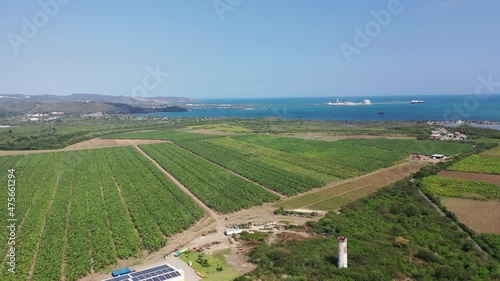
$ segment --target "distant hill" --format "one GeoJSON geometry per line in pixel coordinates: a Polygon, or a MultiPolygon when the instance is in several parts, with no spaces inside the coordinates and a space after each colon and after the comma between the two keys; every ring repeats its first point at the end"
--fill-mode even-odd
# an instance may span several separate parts
{"type": "Polygon", "coordinates": [[[179,103],[192,102],[193,100],[189,98],[177,97],[142,97],[122,96],[102,95],[96,94],[77,93],[64,96],[47,94],[41,95],[29,95],[13,94],[15,95],[0,94],[0,102],[3,99],[12,99],[29,101],[48,102],[80,102],[84,101],[95,102],[106,102],[130,104],[136,105],[154,103],[163,103],[174,104],[179,103]]]}
{"type": "Polygon", "coordinates": [[[75,94],[67,96],[47,95],[32,96],[18,95],[8,95],[2,94],[0,97],[0,117],[19,115],[36,112],[45,112],[62,111],[68,114],[77,114],[97,112],[105,112],[111,114],[127,114],[142,113],[165,112],[179,112],[188,111],[184,108],[180,107],[174,104],[193,101],[191,99],[178,97],[137,97],[115,96],[88,94],[75,94]]]}

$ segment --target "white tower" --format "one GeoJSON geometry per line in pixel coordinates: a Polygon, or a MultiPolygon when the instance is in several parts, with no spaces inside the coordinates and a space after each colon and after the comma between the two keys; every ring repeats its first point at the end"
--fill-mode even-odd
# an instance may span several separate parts
{"type": "Polygon", "coordinates": [[[347,238],[343,236],[339,236],[338,239],[338,268],[347,268],[347,260],[348,262],[347,253],[347,238]]]}

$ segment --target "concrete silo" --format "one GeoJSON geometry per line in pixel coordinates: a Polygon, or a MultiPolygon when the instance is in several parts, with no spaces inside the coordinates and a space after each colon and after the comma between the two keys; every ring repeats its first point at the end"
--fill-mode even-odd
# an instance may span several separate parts
{"type": "Polygon", "coordinates": [[[347,238],[343,236],[339,236],[338,239],[338,268],[347,268],[347,263],[348,259],[347,254],[347,238]]]}

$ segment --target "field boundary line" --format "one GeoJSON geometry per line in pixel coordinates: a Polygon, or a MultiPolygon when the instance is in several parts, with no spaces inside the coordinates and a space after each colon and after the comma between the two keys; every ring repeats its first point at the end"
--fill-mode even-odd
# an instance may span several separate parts
{"type": "Polygon", "coordinates": [[[138,146],[139,145],[134,145],[132,146],[136,149],[145,157],[150,161],[180,189],[193,200],[201,207],[205,210],[206,214],[210,216],[215,219],[219,217],[218,213],[211,209],[203,202],[197,197],[187,188],[179,181],[172,175],[167,171],[158,163],[138,146]]]}
{"type": "MultiPolygon", "coordinates": [[[[28,272],[28,280],[31,280],[33,276],[34,270],[36,263],[41,242],[42,242],[43,232],[44,234],[47,219],[52,208],[55,196],[59,188],[59,184],[64,164],[64,160],[63,158],[61,165],[60,165],[57,178],[53,194],[51,196],[50,202],[42,222],[42,225],[40,233],[40,240],[39,238],[35,249],[35,251],[30,269],[28,272]]],[[[68,154],[65,154],[64,158],[66,158],[68,154]]]]}
{"type": "MultiPolygon", "coordinates": [[[[369,183],[357,188],[346,191],[339,194],[334,195],[312,203],[301,207],[302,208],[306,208],[313,205],[323,202],[336,197],[339,197],[346,194],[362,189],[373,186],[380,182],[376,181],[370,183],[369,183]]],[[[395,175],[390,176],[390,178],[391,182],[386,185],[385,186],[383,182],[382,183],[381,189],[382,188],[395,182],[399,176],[400,176],[407,173],[408,172],[402,172],[395,175]]]]}
{"type": "Polygon", "coordinates": [[[488,182],[496,185],[500,185],[500,175],[494,174],[465,172],[445,170],[438,173],[437,176],[445,178],[459,179],[470,180],[488,182]]]}
{"type": "MultiPolygon", "coordinates": [[[[22,220],[20,225],[19,226],[18,230],[22,230],[21,229],[25,222],[25,220],[31,210],[31,208],[33,204],[36,199],[36,197],[40,191],[41,190],[38,186],[38,188],[32,198],[30,202],[29,206],[26,210],[24,214],[23,220],[22,220]]],[[[29,180],[33,180],[32,179],[33,174],[29,176],[29,180]]],[[[15,164],[17,165],[19,162],[19,161],[15,164]]],[[[45,180],[45,175],[44,178],[45,180]]]]}
{"type": "MultiPolygon", "coordinates": [[[[309,204],[298,207],[300,208],[306,208],[331,199],[337,197],[353,192],[359,190],[372,186],[374,186],[374,184],[380,183],[379,179],[378,181],[374,181],[357,188],[351,189],[341,193],[330,196],[327,197],[318,201],[313,202],[309,204]]],[[[395,174],[389,175],[388,175],[384,178],[387,183],[388,184],[384,185],[384,181],[381,182],[382,186],[380,187],[382,188],[397,181],[400,176],[405,174],[409,172],[410,171],[406,171],[395,174]],[[390,178],[390,182],[388,181],[390,178]]],[[[351,183],[362,178],[363,177],[357,177],[359,178],[351,179],[351,182],[346,182],[345,184],[351,183]]],[[[320,192],[326,189],[321,189],[316,192],[320,192]]],[[[394,168],[395,167],[391,167],[386,170],[390,170],[394,168]]],[[[333,186],[329,188],[332,188],[337,186],[339,185],[335,185],[333,186]]],[[[408,166],[411,163],[407,163],[408,166]]],[[[382,171],[378,172],[381,173],[382,171]]],[[[285,202],[288,200],[284,201],[285,202]]]]}
{"type": "Polygon", "coordinates": [[[66,257],[67,259],[68,243],[68,237],[69,223],[71,210],[72,200],[73,186],[75,182],[75,179],[74,172],[76,169],[76,164],[77,163],[73,162],[73,172],[71,175],[71,184],[69,188],[69,196],[67,209],[66,218],[66,224],[64,238],[64,243],[62,256],[61,267],[61,271],[62,275],[61,277],[61,281],[65,281],[66,280],[66,276],[65,271],[67,262],[66,257]]]}
{"type": "MultiPolygon", "coordinates": [[[[29,214],[36,199],[38,194],[40,193],[41,189],[39,185],[37,185],[37,189],[29,203],[29,206],[24,213],[21,221],[17,230],[18,232],[22,230],[24,225],[25,225],[28,215],[29,214]]],[[[7,255],[5,255],[5,256],[1,258],[2,265],[1,263],[0,268],[4,268],[3,267],[6,263],[3,262],[7,260],[7,255]]],[[[33,177],[34,174],[30,174],[28,178],[28,180],[34,180],[33,177]]],[[[5,252],[8,252],[9,247],[6,243],[5,246],[5,252]]],[[[15,164],[17,165],[25,156],[24,156],[15,164]]],[[[42,181],[45,180],[46,176],[46,172],[43,177],[42,181]]],[[[39,165],[36,169],[37,172],[40,166],[39,165]]],[[[47,169],[43,171],[49,171],[48,167],[47,169]]]]}
{"type": "MultiPolygon", "coordinates": [[[[151,220],[153,221],[162,237],[165,239],[165,243],[167,243],[168,239],[168,235],[164,234],[162,229],[160,225],[156,220],[155,218],[156,216],[147,204],[145,204],[145,209],[148,213],[153,219],[151,220]]],[[[133,192],[140,200],[142,202],[146,201],[139,191],[139,190],[134,183],[131,178],[127,175],[127,181],[131,184],[129,185],[133,188],[133,192]]],[[[121,162],[119,165],[126,171],[126,167],[122,166],[121,162]]],[[[116,156],[116,154],[114,151],[113,154],[114,152],[116,156]]]]}
{"type": "Polygon", "coordinates": [[[372,185],[374,183],[369,183],[360,187],[343,192],[332,196],[330,196],[320,200],[307,205],[302,206],[299,208],[306,208],[313,205],[318,204],[318,203],[326,201],[332,198],[338,197],[351,192],[358,190],[363,189],[368,186],[372,185]]]}
{"type": "MultiPolygon", "coordinates": [[[[114,239],[113,232],[111,225],[109,213],[107,207],[106,207],[102,210],[104,214],[105,213],[107,225],[108,225],[109,234],[110,234],[113,241],[112,246],[116,259],[117,260],[118,260],[117,251],[114,239]]],[[[99,186],[102,199],[104,203],[104,206],[106,203],[104,193],[102,185],[102,180],[100,177],[100,175],[98,171],[99,179],[99,186]]],[[[98,170],[99,172],[99,165],[98,161],[95,161],[98,170]]]]}
{"type": "MultiPolygon", "coordinates": [[[[110,167],[108,163],[106,163],[106,165],[110,171],[111,176],[115,185],[116,190],[117,188],[118,197],[119,195],[121,201],[134,228],[134,233],[135,231],[137,238],[139,239],[141,246],[140,244],[139,251],[143,250],[142,249],[143,243],[143,237],[137,226],[136,222],[133,217],[128,206],[128,204],[123,196],[121,187],[116,178],[112,168],[110,167]]],[[[104,159],[109,160],[106,154],[104,154],[104,159]]]]}
{"type": "MultiPolygon", "coordinates": [[[[314,194],[332,188],[366,178],[367,177],[390,171],[397,168],[405,166],[410,166],[414,164],[414,162],[403,162],[390,167],[379,169],[375,171],[357,177],[351,178],[336,182],[331,183],[326,185],[322,187],[315,188],[308,191],[291,196],[278,203],[284,203],[310,194],[314,194]]],[[[400,174],[395,175],[399,176],[400,174]]],[[[423,162],[418,162],[421,163],[423,162]]],[[[334,197],[337,195],[333,196],[334,197]]]]}
{"type": "Polygon", "coordinates": [[[175,143],[172,144],[192,154],[208,161],[214,165],[232,174],[260,187],[280,197],[280,199],[287,198],[286,196],[270,189],[258,183],[239,174],[220,165],[194,152],[178,145],[175,143]]]}

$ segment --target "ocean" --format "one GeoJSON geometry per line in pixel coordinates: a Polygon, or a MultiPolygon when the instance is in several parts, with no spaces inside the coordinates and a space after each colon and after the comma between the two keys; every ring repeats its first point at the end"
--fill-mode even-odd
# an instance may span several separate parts
{"type": "Polygon", "coordinates": [[[386,120],[395,121],[424,120],[447,121],[489,121],[500,122],[500,94],[487,96],[459,95],[413,96],[331,97],[274,98],[255,98],[237,99],[233,98],[221,99],[199,99],[194,102],[178,105],[188,108],[189,112],[163,113],[148,114],[153,116],[162,117],[222,117],[255,118],[273,117],[288,119],[323,120],[342,120],[373,121],[386,120]],[[352,106],[342,106],[326,105],[330,102],[336,102],[338,98],[342,102],[353,102],[360,103],[366,99],[370,100],[371,105],[352,106]],[[416,104],[410,104],[410,100],[424,100],[424,103],[416,104]]]}

